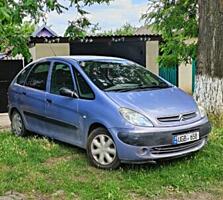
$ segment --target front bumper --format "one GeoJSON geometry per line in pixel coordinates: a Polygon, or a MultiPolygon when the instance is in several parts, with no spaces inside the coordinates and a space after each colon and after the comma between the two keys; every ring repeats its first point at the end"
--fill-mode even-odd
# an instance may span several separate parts
{"type": "Polygon", "coordinates": [[[115,129],[117,128],[110,129],[116,144],[119,157],[123,162],[138,162],[169,158],[179,157],[199,150],[206,144],[207,138],[211,130],[211,126],[207,118],[205,118],[198,121],[187,125],[172,127],[161,127],[143,128],[139,127],[134,129],[115,129]],[[197,141],[192,142],[179,145],[173,145],[173,139],[174,135],[177,135],[190,132],[193,131],[199,131],[200,139],[197,141]]]}

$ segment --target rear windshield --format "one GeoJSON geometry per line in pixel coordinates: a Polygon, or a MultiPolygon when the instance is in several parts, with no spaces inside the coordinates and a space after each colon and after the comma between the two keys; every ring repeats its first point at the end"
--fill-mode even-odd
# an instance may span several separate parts
{"type": "Polygon", "coordinates": [[[80,65],[84,71],[95,85],[102,90],[107,91],[120,91],[139,90],[150,89],[165,88],[172,87],[155,75],[153,74],[143,67],[135,63],[131,62],[117,62],[109,61],[111,62],[103,61],[81,61],[80,65]]]}

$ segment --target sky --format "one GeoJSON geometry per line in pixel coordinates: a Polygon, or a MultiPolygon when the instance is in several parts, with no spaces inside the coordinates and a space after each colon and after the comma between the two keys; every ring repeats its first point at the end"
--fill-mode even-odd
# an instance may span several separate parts
{"type": "MultiPolygon", "coordinates": [[[[93,24],[99,23],[99,27],[101,28],[101,31],[108,30],[114,30],[118,28],[127,23],[129,23],[134,26],[139,27],[143,25],[143,21],[140,20],[141,15],[146,12],[148,0],[113,0],[109,5],[105,4],[95,4],[89,7],[84,8],[90,13],[88,17],[93,24]]],[[[73,20],[77,18],[77,14],[74,8],[70,8],[69,10],[59,15],[55,12],[52,12],[47,15],[47,25],[51,27],[57,34],[63,36],[69,21],[73,20]]],[[[65,6],[68,0],[58,0],[65,6]]]]}

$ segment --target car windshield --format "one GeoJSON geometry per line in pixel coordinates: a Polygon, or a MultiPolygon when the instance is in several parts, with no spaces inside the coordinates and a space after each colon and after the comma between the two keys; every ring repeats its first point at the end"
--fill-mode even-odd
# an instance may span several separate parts
{"type": "Polygon", "coordinates": [[[94,84],[102,90],[107,91],[121,91],[142,90],[167,88],[172,86],[169,85],[161,79],[150,72],[143,67],[135,63],[126,61],[81,61],[79,64],[94,84]]]}

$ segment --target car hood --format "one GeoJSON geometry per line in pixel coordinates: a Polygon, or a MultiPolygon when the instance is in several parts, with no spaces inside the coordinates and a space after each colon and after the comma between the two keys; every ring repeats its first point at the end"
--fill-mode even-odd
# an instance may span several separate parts
{"type": "Polygon", "coordinates": [[[121,107],[129,108],[144,114],[149,117],[156,117],[154,118],[165,116],[171,116],[178,115],[184,113],[197,112],[197,106],[195,102],[192,97],[184,92],[178,88],[172,87],[173,88],[157,89],[149,90],[145,91],[141,91],[119,92],[106,92],[107,96],[108,96],[121,107]]]}

